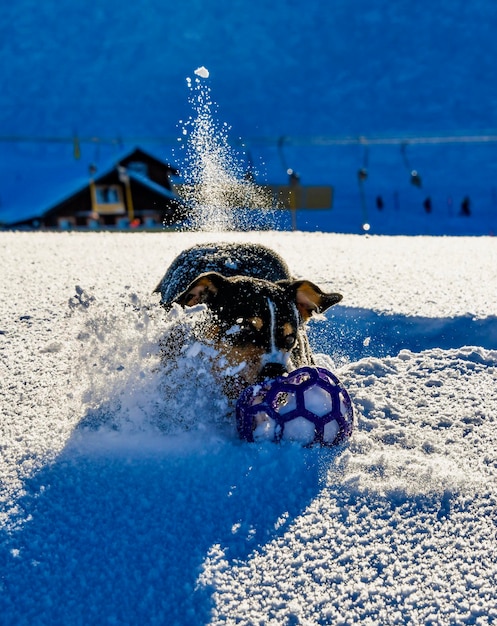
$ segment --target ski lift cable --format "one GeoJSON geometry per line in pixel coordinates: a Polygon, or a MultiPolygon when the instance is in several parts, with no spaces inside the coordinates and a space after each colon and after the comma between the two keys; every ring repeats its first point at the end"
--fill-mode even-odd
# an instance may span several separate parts
{"type": "MultiPolygon", "coordinates": [[[[231,142],[235,144],[242,145],[249,141],[252,146],[258,145],[276,146],[281,153],[283,145],[302,146],[340,146],[361,144],[365,146],[380,145],[446,144],[483,143],[497,143],[497,130],[488,133],[474,134],[387,136],[327,136],[322,135],[312,136],[259,136],[239,138],[231,142]]],[[[85,143],[119,145],[130,143],[149,144],[172,144],[177,142],[178,136],[122,136],[117,137],[92,135],[88,136],[75,134],[66,136],[20,135],[0,135],[0,143],[74,143],[76,137],[80,144],[85,143]]]]}

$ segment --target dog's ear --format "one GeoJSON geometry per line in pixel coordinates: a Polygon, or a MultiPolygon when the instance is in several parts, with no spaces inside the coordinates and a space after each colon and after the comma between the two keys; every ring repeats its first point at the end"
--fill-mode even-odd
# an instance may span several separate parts
{"type": "Polygon", "coordinates": [[[324,293],[318,286],[311,282],[306,280],[300,280],[296,281],[281,281],[278,283],[285,287],[294,301],[304,322],[308,321],[312,317],[313,313],[321,314],[325,311],[342,300],[343,296],[338,293],[324,293]]]}
{"type": "Polygon", "coordinates": [[[210,272],[199,275],[187,288],[183,293],[179,294],[174,301],[183,306],[192,306],[203,303],[207,304],[211,303],[216,296],[226,280],[221,274],[214,272],[210,272]]]}

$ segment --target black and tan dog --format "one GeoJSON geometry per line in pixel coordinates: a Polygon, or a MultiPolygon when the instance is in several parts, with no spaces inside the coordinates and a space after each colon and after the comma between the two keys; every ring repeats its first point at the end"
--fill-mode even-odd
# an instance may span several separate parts
{"type": "Polygon", "coordinates": [[[236,397],[243,387],[304,365],[313,365],[313,360],[304,326],[314,313],[321,313],[342,299],[339,293],[325,293],[309,280],[293,280],[284,260],[272,250],[257,244],[232,244],[222,243],[198,245],[184,251],[174,260],[155,290],[161,293],[161,304],[168,309],[176,302],[184,308],[204,303],[212,313],[211,323],[204,329],[205,339],[213,345],[225,364],[236,374],[236,379],[225,385],[227,396],[236,397]]]}

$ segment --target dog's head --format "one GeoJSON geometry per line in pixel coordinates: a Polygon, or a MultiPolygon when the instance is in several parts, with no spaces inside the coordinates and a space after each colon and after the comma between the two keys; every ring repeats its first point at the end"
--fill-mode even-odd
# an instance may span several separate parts
{"type": "Polygon", "coordinates": [[[237,373],[246,383],[251,384],[266,377],[273,377],[300,364],[292,364],[292,352],[296,351],[299,337],[304,325],[314,313],[321,313],[342,299],[339,293],[324,293],[318,286],[307,280],[286,280],[275,282],[240,276],[226,278],[215,271],[199,275],[175,301],[183,306],[192,306],[203,303],[213,312],[213,320],[207,332],[220,354],[224,356],[229,367],[237,373]]]}

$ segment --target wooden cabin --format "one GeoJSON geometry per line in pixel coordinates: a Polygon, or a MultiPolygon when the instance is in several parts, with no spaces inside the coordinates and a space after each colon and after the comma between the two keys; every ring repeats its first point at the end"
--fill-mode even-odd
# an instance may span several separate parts
{"type": "Polygon", "coordinates": [[[39,214],[23,220],[9,224],[9,227],[32,227],[68,229],[75,228],[126,228],[140,226],[151,228],[172,225],[184,219],[187,213],[184,201],[173,190],[170,178],[179,175],[179,171],[168,163],[163,162],[138,147],[104,169],[90,166],[87,176],[80,177],[64,197],[55,201],[39,214]]]}

